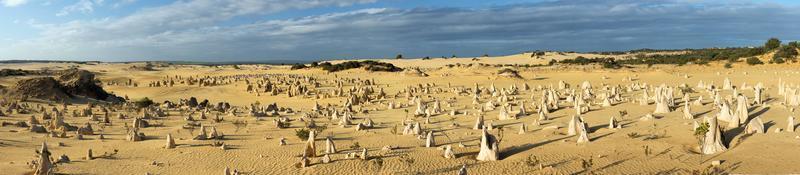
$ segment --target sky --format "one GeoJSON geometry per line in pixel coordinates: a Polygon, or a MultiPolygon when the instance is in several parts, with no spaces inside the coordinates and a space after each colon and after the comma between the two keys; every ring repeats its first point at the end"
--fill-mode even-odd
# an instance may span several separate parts
{"type": "Polygon", "coordinates": [[[758,46],[773,36],[785,41],[800,40],[800,1],[794,0],[181,0],[177,1],[159,0],[0,0],[0,60],[149,61],[246,61],[295,60],[300,61],[363,58],[392,58],[399,54],[410,57],[505,55],[534,50],[585,51],[620,51],[645,48],[666,49],[758,46]]]}

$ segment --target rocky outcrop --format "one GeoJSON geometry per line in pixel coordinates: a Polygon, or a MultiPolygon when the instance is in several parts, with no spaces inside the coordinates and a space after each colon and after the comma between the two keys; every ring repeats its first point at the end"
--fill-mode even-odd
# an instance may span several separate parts
{"type": "Polygon", "coordinates": [[[56,78],[52,77],[38,77],[22,80],[17,82],[16,86],[7,92],[9,97],[26,100],[29,99],[37,99],[55,101],[64,101],[79,96],[99,100],[113,102],[121,102],[125,100],[107,92],[99,85],[99,81],[95,79],[95,75],[89,71],[76,69],[70,69],[62,71],[61,75],[56,78]]]}

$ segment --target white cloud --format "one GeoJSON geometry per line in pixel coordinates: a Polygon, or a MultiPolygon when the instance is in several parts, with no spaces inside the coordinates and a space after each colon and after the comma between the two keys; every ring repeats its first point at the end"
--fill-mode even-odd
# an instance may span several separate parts
{"type": "Polygon", "coordinates": [[[27,3],[29,1],[27,0],[0,0],[0,3],[7,7],[14,7],[22,5],[27,3]]]}
{"type": "Polygon", "coordinates": [[[88,14],[93,12],[95,8],[95,6],[102,6],[104,0],[81,0],[76,3],[65,7],[55,15],[58,16],[65,16],[70,14],[71,13],[76,12],[80,12],[84,14],[88,14]]]}
{"type": "Polygon", "coordinates": [[[127,5],[135,3],[138,0],[119,0],[119,1],[113,4],[112,7],[113,8],[117,8],[127,5]]]}

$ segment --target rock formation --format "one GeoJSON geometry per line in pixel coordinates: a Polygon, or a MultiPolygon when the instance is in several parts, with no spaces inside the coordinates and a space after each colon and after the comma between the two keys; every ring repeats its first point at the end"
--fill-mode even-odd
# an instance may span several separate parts
{"type": "Polygon", "coordinates": [[[721,131],[718,125],[717,118],[712,117],[710,118],[706,118],[708,126],[708,131],[704,135],[702,142],[701,149],[702,154],[715,154],[727,150],[727,147],[723,144],[722,140],[723,140],[721,131]]]}
{"type": "Polygon", "coordinates": [[[481,136],[480,149],[480,150],[476,158],[477,160],[482,161],[494,161],[499,160],[499,144],[497,139],[493,135],[489,134],[487,130],[483,128],[481,136]]]}

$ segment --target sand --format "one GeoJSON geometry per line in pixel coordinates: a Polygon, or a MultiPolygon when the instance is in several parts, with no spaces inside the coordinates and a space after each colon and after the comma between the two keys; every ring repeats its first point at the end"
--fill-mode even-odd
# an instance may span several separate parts
{"type": "MultiPolygon", "coordinates": [[[[627,86],[633,83],[625,80],[628,76],[640,83],[675,86],[685,84],[694,88],[700,80],[720,86],[725,78],[730,78],[734,86],[764,84],[767,104],[753,107],[750,114],[759,116],[766,124],[767,133],[744,136],[742,129],[724,130],[728,151],[713,156],[696,153],[698,142],[692,131],[692,120],[683,119],[681,108],[666,114],[656,114],[656,120],[640,121],[640,117],[653,112],[655,104],[643,106],[631,101],[607,107],[593,105],[590,111],[582,115],[589,127],[589,143],[576,143],[577,136],[566,136],[566,125],[575,110],[565,103],[538,127],[532,125],[538,117],[531,102],[538,102],[542,92],[520,90],[517,98],[526,101],[529,115],[513,120],[497,120],[499,110],[485,112],[486,122],[502,128],[489,131],[496,136],[502,135],[500,161],[476,161],[480,131],[471,129],[476,119],[473,115],[436,115],[422,128],[435,130],[437,146],[451,145],[457,158],[445,159],[442,150],[424,147],[425,138],[391,133],[392,128],[402,133],[402,123],[414,110],[416,105],[388,110],[378,103],[354,107],[361,109],[379,109],[368,113],[355,113],[353,123],[361,123],[367,116],[376,123],[376,128],[356,132],[354,127],[342,128],[327,119],[317,119],[318,124],[328,125],[327,129],[317,135],[318,155],[324,153],[324,137],[332,136],[339,152],[331,155],[332,163],[319,163],[322,157],[311,157],[311,167],[295,168],[305,147],[305,140],[295,137],[295,130],[302,128],[302,122],[295,120],[290,128],[278,129],[272,122],[273,116],[260,119],[242,114],[238,117],[225,116],[225,122],[215,123],[208,119],[199,121],[206,126],[213,126],[225,135],[226,150],[207,145],[214,141],[191,140],[199,131],[183,129],[185,115],[173,109],[165,119],[150,121],[164,125],[140,129],[149,137],[146,141],[126,142],[124,122],[130,124],[133,119],[118,119],[112,114],[112,126],[101,127],[87,117],[66,117],[66,122],[74,126],[82,126],[88,122],[93,123],[96,133],[103,133],[106,139],[100,140],[98,135],[85,135],[83,141],[72,138],[53,138],[12,126],[0,127],[0,174],[21,174],[33,172],[25,163],[35,159],[35,151],[46,141],[53,156],[67,155],[74,161],[58,165],[57,172],[71,174],[221,174],[226,167],[248,174],[455,174],[465,163],[469,174],[576,174],[590,172],[598,174],[690,174],[694,171],[705,171],[712,162],[720,160],[719,170],[729,173],[758,174],[784,174],[800,172],[800,145],[799,132],[773,132],[779,128],[786,128],[788,116],[797,116],[790,107],[782,105],[783,97],[777,94],[778,77],[788,84],[799,84],[797,65],[770,65],[750,66],[735,63],[733,69],[726,69],[717,62],[705,67],[697,65],[638,67],[630,69],[608,70],[586,67],[568,67],[517,68],[523,79],[508,78],[497,76],[498,67],[443,67],[448,64],[471,62],[471,58],[422,60],[414,59],[388,61],[400,67],[424,67],[428,77],[407,76],[400,72],[367,72],[361,69],[330,73],[317,69],[289,70],[289,66],[243,65],[238,70],[228,66],[215,67],[188,65],[160,67],[155,71],[128,71],[131,64],[105,63],[94,65],[79,65],[81,69],[97,72],[102,82],[134,80],[140,86],[104,85],[105,90],[132,99],[147,97],[157,102],[172,101],[193,97],[208,99],[213,103],[224,101],[242,107],[257,102],[291,108],[300,113],[286,116],[295,119],[311,109],[314,103],[340,105],[347,99],[341,97],[322,99],[255,94],[246,92],[246,84],[242,81],[220,86],[202,87],[179,84],[172,87],[146,87],[149,82],[163,79],[167,76],[213,76],[247,74],[290,74],[309,75],[322,80],[332,80],[336,77],[372,79],[391,96],[410,86],[435,82],[435,89],[449,90],[448,86],[472,88],[475,82],[484,87],[507,88],[515,83],[520,89],[525,82],[532,87],[557,85],[561,79],[575,87],[588,80],[598,93],[602,84],[627,86]],[[359,152],[367,147],[370,160],[345,159],[346,153],[359,152]],[[177,144],[175,149],[163,149],[167,134],[171,134],[177,144]],[[620,129],[607,129],[608,121],[613,116],[624,126],[620,129]],[[92,160],[82,159],[90,148],[100,157],[92,160]],[[520,123],[528,124],[528,132],[517,134],[520,123]],[[281,137],[287,138],[287,145],[278,145],[281,137]],[[398,147],[390,151],[382,150],[385,145],[398,147]],[[543,129],[555,125],[562,126],[556,130],[543,129]],[[245,121],[246,125],[235,125],[233,121],[245,121]],[[627,116],[620,116],[619,111],[627,111],[627,116]],[[113,156],[101,157],[105,153],[110,154],[116,151],[113,156]],[[582,166],[589,160],[592,166],[582,166]]],[[[428,102],[434,97],[441,100],[444,111],[452,109],[474,113],[471,95],[458,96],[446,93],[419,94],[428,102]],[[456,100],[451,107],[444,106],[444,100],[453,96],[456,100]]],[[[480,58],[480,62],[487,64],[541,64],[561,56],[532,59],[524,54],[511,56],[480,58]]],[[[703,94],[706,106],[691,106],[698,122],[705,115],[712,116],[717,113],[706,93],[698,89],[691,99],[703,94]]],[[[65,68],[75,64],[55,63],[1,64],[0,68],[39,69],[46,67],[53,69],[65,68]]],[[[32,114],[19,114],[0,117],[0,121],[26,121],[32,114]]],[[[0,77],[0,85],[9,86],[25,77],[0,77]]],[[[641,90],[621,94],[628,99],[640,99],[641,90]]],[[[387,99],[401,105],[409,102],[405,97],[387,99]]],[[[754,90],[746,89],[738,91],[752,100],[754,90]]],[[[73,104],[70,109],[84,108],[86,104],[73,104]]],[[[329,84],[317,89],[333,89],[329,84]]],[[[732,91],[724,90],[722,96],[730,95],[732,91]]],[[[421,123],[425,118],[412,118],[421,123]]],[[[139,116],[134,111],[129,116],[139,116]]],[[[482,102],[490,98],[483,96],[482,102]]]]}

